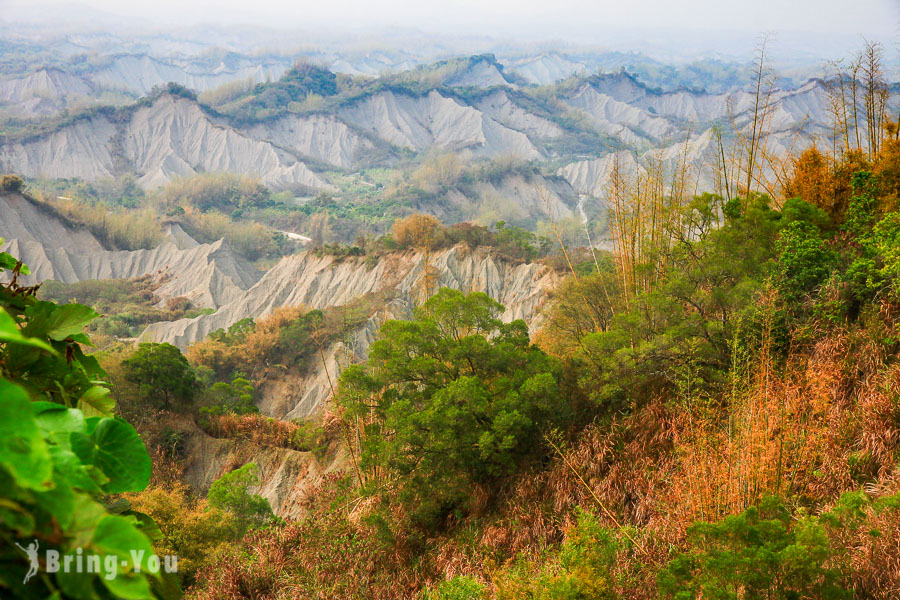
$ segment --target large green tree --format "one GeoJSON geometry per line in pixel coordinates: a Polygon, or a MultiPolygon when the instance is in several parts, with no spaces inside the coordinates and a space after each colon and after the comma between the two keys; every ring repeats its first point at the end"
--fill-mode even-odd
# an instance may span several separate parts
{"type": "Polygon", "coordinates": [[[522,320],[506,324],[498,318],[504,307],[483,293],[464,294],[458,290],[442,289],[417,310],[411,321],[387,321],[381,328],[380,339],[373,344],[367,364],[349,367],[340,379],[339,401],[351,417],[364,424],[361,443],[362,467],[368,473],[384,473],[394,478],[401,500],[417,507],[421,517],[430,522],[463,503],[475,483],[485,485],[513,472],[522,460],[542,446],[541,430],[566,418],[568,407],[559,390],[557,362],[530,344],[527,328],[522,320]]]}
{"type": "Polygon", "coordinates": [[[137,385],[142,400],[151,402],[155,407],[169,410],[174,402],[185,404],[193,400],[198,385],[195,373],[185,357],[177,347],[167,343],[142,343],[131,357],[123,362],[127,380],[137,385]]]}

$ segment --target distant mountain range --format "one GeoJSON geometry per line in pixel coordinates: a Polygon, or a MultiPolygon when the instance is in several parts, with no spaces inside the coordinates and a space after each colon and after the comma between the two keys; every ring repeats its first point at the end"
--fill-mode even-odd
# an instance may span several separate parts
{"type": "MultiPolygon", "coordinates": [[[[591,75],[556,54],[506,66],[490,54],[441,62],[374,79],[338,79],[327,69],[305,65],[285,71],[280,80],[250,88],[216,107],[205,105],[186,86],[202,88],[240,72],[255,81],[277,71],[276,63],[254,67],[239,60],[206,73],[161,68],[158,60],[112,57],[106,65],[76,75],[52,67],[0,83],[0,96],[36,112],[113,85],[129,86],[137,94],[156,87],[156,92],[122,108],[95,107],[47,119],[18,134],[9,130],[0,150],[0,167],[32,177],[98,179],[132,172],[147,189],[164,184],[172,178],[204,171],[225,171],[257,175],[274,189],[334,190],[327,172],[375,166],[393,166],[429,152],[456,152],[470,158],[510,157],[552,165],[580,193],[598,195],[603,184],[609,155],[626,153],[638,161],[652,152],[670,162],[686,157],[701,171],[714,160],[714,126],[727,137],[751,125],[754,94],[740,89],[715,93],[682,89],[666,91],[650,87],[628,73],[591,75]],[[550,94],[533,92],[532,80],[565,78],[550,94]],[[159,90],[159,81],[178,73],[186,84],[159,90]]],[[[774,90],[767,109],[768,151],[775,155],[829,141],[828,93],[822,80],[811,80],[798,88],[774,90]]]]}

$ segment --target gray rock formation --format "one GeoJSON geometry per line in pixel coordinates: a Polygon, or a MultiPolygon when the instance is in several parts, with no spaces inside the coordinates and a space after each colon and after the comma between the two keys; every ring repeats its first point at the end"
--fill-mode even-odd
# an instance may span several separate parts
{"type": "Polygon", "coordinates": [[[465,87],[488,88],[499,86],[510,86],[512,85],[504,76],[493,62],[486,60],[476,60],[470,62],[467,68],[461,72],[456,74],[447,80],[444,84],[453,87],[465,87]]]}
{"type": "Polygon", "coordinates": [[[84,98],[95,92],[94,86],[88,81],[76,75],[52,68],[43,68],[25,75],[0,81],[0,104],[8,104],[15,113],[27,116],[52,114],[65,107],[78,98],[84,98]]]}
{"type": "Polygon", "coordinates": [[[309,157],[333,166],[348,168],[360,162],[374,147],[372,142],[355,131],[334,116],[316,114],[307,116],[287,115],[276,120],[262,122],[247,129],[246,133],[256,139],[268,142],[302,156],[309,157]]]}
{"type": "Polygon", "coordinates": [[[193,421],[172,415],[164,415],[165,426],[183,436],[186,456],[183,480],[197,492],[205,495],[215,480],[234,469],[250,462],[256,463],[261,483],[250,490],[266,498],[275,513],[284,519],[297,519],[303,516],[309,495],[327,474],[349,467],[349,458],[343,449],[331,448],[321,460],[310,452],[302,452],[285,448],[260,446],[248,440],[214,438],[199,429],[193,421]]]}
{"type": "Polygon", "coordinates": [[[291,60],[287,58],[276,59],[254,60],[244,57],[235,64],[227,64],[223,61],[211,66],[205,61],[198,61],[171,59],[165,60],[146,55],[123,54],[111,57],[109,63],[86,75],[90,80],[100,87],[125,91],[137,95],[146,95],[156,86],[173,82],[195,91],[202,92],[233,81],[248,81],[254,84],[277,79],[291,66],[291,60]]]}
{"type": "Polygon", "coordinates": [[[558,138],[564,134],[563,130],[559,126],[548,120],[527,111],[511,100],[506,90],[498,89],[481,99],[476,105],[478,109],[496,121],[509,128],[525,133],[529,138],[542,140],[558,138]]]}
{"type": "Polygon", "coordinates": [[[585,65],[570,59],[558,53],[548,53],[530,57],[510,60],[506,61],[504,66],[510,71],[519,75],[530,83],[541,85],[549,85],[563,80],[573,75],[585,75],[589,73],[589,69],[585,65]]]}
{"type": "Polygon", "coordinates": [[[19,194],[1,194],[0,199],[0,236],[6,239],[0,250],[11,253],[30,267],[31,275],[20,278],[21,283],[30,284],[51,280],[72,283],[85,280],[108,279],[128,279],[149,275],[155,275],[158,286],[155,292],[162,302],[173,297],[187,297],[195,306],[216,308],[235,301],[260,278],[260,273],[239,259],[223,240],[210,244],[198,244],[177,226],[169,226],[169,239],[158,247],[148,250],[124,251],[107,251],[87,229],[69,226],[19,194]]]}
{"type": "Polygon", "coordinates": [[[338,115],[348,122],[397,147],[418,151],[434,147],[444,150],[465,151],[477,156],[513,155],[525,159],[536,159],[542,155],[526,134],[503,125],[476,109],[433,91],[421,97],[386,91],[366,98],[339,110],[338,115]]]}
{"type": "Polygon", "coordinates": [[[102,114],[80,120],[39,138],[0,146],[0,163],[6,170],[27,176],[64,178],[77,177],[89,180],[113,176],[125,171],[137,173],[142,186],[151,188],[163,185],[176,176],[189,176],[200,171],[256,174],[268,185],[276,189],[301,186],[316,190],[334,189],[294,156],[271,143],[255,139],[229,126],[215,122],[192,100],[163,94],[149,105],[136,107],[124,123],[115,123],[102,114]]]}
{"type": "Polygon", "coordinates": [[[222,307],[214,314],[149,325],[140,340],[167,342],[184,347],[217,329],[224,328],[243,318],[264,316],[281,306],[304,306],[310,309],[343,306],[360,299],[373,298],[378,304],[366,324],[351,334],[350,339],[332,345],[327,351],[328,373],[318,363],[311,373],[285,387],[283,382],[274,389],[264,390],[260,408],[267,414],[278,417],[305,417],[318,411],[329,396],[328,376],[335,377],[347,363],[364,358],[380,324],[386,319],[410,317],[413,308],[441,286],[467,291],[483,291],[505,306],[504,320],[524,319],[534,332],[542,321],[540,310],[547,292],[559,282],[561,276],[541,264],[510,264],[484,249],[471,250],[458,246],[426,257],[430,273],[427,295],[423,278],[426,259],[425,254],[410,252],[382,256],[373,267],[360,257],[337,261],[331,256],[318,257],[308,252],[285,258],[237,300],[222,307]]]}

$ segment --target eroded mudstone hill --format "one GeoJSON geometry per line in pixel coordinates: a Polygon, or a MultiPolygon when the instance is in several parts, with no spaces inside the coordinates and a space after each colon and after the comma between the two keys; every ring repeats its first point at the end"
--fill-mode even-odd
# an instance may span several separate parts
{"type": "Polygon", "coordinates": [[[313,190],[329,190],[334,189],[290,152],[270,142],[257,139],[230,126],[216,121],[193,100],[163,93],[151,103],[132,109],[124,120],[100,113],[76,121],[37,138],[4,144],[0,149],[0,163],[6,170],[26,176],[64,178],[76,177],[88,180],[115,176],[124,172],[136,173],[140,185],[149,188],[159,187],[177,176],[188,176],[201,172],[229,172],[259,175],[263,182],[275,188],[304,187],[313,190]]]}
{"type": "Polygon", "coordinates": [[[441,287],[484,292],[505,306],[502,320],[524,319],[533,332],[541,323],[541,305],[562,276],[543,264],[512,263],[483,248],[471,249],[461,245],[435,253],[408,252],[385,255],[373,263],[362,256],[338,260],[329,255],[317,256],[313,251],[286,257],[237,300],[223,306],[213,314],[149,325],[141,340],[173,343],[183,348],[221,328],[226,329],[240,319],[263,317],[279,307],[300,306],[316,309],[344,306],[370,298],[373,305],[367,320],[343,340],[332,344],[325,353],[327,369],[317,362],[310,372],[283,385],[283,381],[269,384],[262,391],[261,410],[268,415],[281,418],[306,417],[320,410],[330,395],[329,376],[333,378],[348,364],[363,359],[381,323],[390,318],[409,318],[414,308],[441,287]]]}
{"type": "Polygon", "coordinates": [[[19,194],[0,194],[0,236],[6,239],[0,249],[20,258],[31,269],[31,274],[19,279],[24,285],[50,280],[72,283],[85,280],[108,279],[130,279],[152,274],[159,284],[154,293],[164,302],[170,298],[185,297],[198,307],[216,308],[235,301],[260,278],[261,274],[237,256],[223,240],[210,244],[199,244],[176,225],[168,226],[166,240],[158,247],[146,250],[124,251],[107,251],[97,238],[87,229],[62,221],[39,205],[19,194]]]}
{"type": "MultiPolygon", "coordinates": [[[[686,90],[664,92],[652,89],[625,73],[584,77],[559,91],[552,103],[539,101],[505,78],[493,62],[472,61],[468,68],[430,89],[409,90],[397,85],[374,86],[359,95],[340,99],[320,109],[294,113],[280,105],[274,116],[259,119],[218,113],[179,93],[157,93],[117,112],[99,110],[60,123],[33,137],[11,139],[0,147],[0,168],[28,176],[75,177],[90,180],[132,173],[145,188],[155,188],[177,177],[202,172],[228,172],[258,176],[269,188],[311,191],[334,191],[331,170],[392,165],[411,156],[436,152],[454,152],[465,158],[513,157],[519,160],[550,161],[578,192],[594,196],[607,184],[606,169],[597,162],[624,151],[643,164],[659,160],[670,170],[683,159],[695,172],[698,191],[711,191],[709,170],[719,161],[716,130],[751,135],[754,124],[755,95],[741,90],[713,94],[686,90]]],[[[765,154],[776,159],[798,151],[832,135],[827,85],[818,79],[793,90],[774,90],[767,96],[762,117],[766,126],[765,154]]],[[[0,83],[0,98],[24,98],[31,82],[12,80],[0,83]]],[[[72,88],[56,70],[32,75],[55,89],[72,88]]],[[[567,69],[566,65],[534,65],[537,70],[567,69]]]]}

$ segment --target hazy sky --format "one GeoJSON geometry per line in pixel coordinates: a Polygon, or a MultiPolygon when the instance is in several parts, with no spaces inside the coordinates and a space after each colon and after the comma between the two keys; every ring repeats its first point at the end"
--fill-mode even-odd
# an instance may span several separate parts
{"type": "Polygon", "coordinates": [[[544,34],[548,37],[572,35],[582,37],[594,30],[649,28],[710,30],[779,31],[805,31],[814,33],[859,35],[893,42],[897,38],[900,0],[483,0],[80,0],[64,2],[60,0],[0,0],[0,13],[15,15],[23,10],[53,15],[55,5],[79,5],[121,15],[186,24],[205,22],[226,24],[243,23],[282,27],[414,27],[421,30],[457,34],[463,32],[507,36],[544,34]]]}

